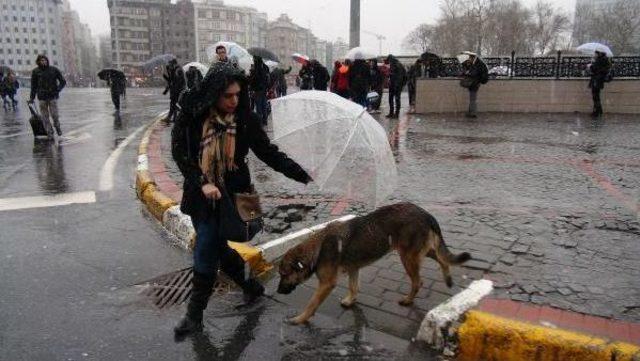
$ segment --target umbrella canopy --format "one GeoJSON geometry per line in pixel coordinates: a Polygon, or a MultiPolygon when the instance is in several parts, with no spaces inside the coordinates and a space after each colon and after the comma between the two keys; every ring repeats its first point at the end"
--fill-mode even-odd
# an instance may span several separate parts
{"type": "Polygon", "coordinates": [[[243,69],[248,72],[250,69],[250,67],[253,63],[253,59],[251,55],[246,49],[239,45],[233,42],[220,41],[206,48],[207,57],[209,62],[216,62],[216,54],[215,49],[219,46],[224,46],[227,51],[227,57],[231,59],[236,59],[239,66],[243,69]]]}
{"type": "Polygon", "coordinates": [[[311,174],[316,185],[323,191],[365,203],[370,206],[376,206],[383,202],[394,190],[397,182],[397,171],[395,162],[386,133],[380,124],[368,114],[365,108],[330,92],[309,90],[272,100],[272,107],[274,142],[311,174]]]}
{"type": "Polygon", "coordinates": [[[279,62],[277,62],[270,60],[264,61],[265,65],[267,65],[270,71],[272,71],[279,66],[279,62]]]}
{"type": "Polygon", "coordinates": [[[350,49],[345,56],[345,59],[356,60],[362,60],[373,59],[377,58],[377,55],[373,52],[361,47],[356,47],[351,49],[350,49]]]}
{"type": "Polygon", "coordinates": [[[575,49],[583,53],[589,55],[594,55],[596,51],[599,52],[604,53],[609,57],[613,57],[614,55],[613,53],[608,46],[604,45],[604,44],[592,42],[593,43],[588,43],[580,45],[575,49]]]}
{"type": "Polygon", "coordinates": [[[249,54],[262,57],[265,62],[268,61],[272,61],[277,63],[281,62],[280,61],[277,55],[271,51],[265,48],[257,47],[253,47],[248,49],[249,54]]]}
{"type": "Polygon", "coordinates": [[[204,76],[206,75],[209,69],[207,66],[199,62],[192,62],[183,66],[183,71],[186,72],[188,71],[190,67],[196,67],[200,73],[204,76]]]}
{"type": "Polygon", "coordinates": [[[175,59],[175,56],[171,54],[162,54],[164,55],[159,55],[154,57],[150,59],[146,62],[142,64],[143,69],[147,71],[152,69],[158,66],[162,66],[167,64],[173,59],[175,59]]]}
{"type": "Polygon", "coordinates": [[[311,59],[306,55],[303,55],[299,53],[295,53],[293,54],[292,55],[292,59],[297,62],[304,65],[305,64],[311,59]]]}
{"type": "Polygon", "coordinates": [[[110,79],[121,78],[125,79],[125,74],[121,71],[116,69],[110,68],[107,68],[100,70],[97,75],[100,79],[105,81],[110,79]]]}

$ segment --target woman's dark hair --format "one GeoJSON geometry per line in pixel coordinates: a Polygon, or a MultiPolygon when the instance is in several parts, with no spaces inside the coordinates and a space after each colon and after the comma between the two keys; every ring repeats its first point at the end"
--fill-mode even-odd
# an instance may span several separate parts
{"type": "Polygon", "coordinates": [[[239,96],[239,103],[236,109],[236,113],[240,119],[246,119],[251,113],[249,98],[247,79],[241,70],[236,68],[230,64],[224,63],[217,63],[212,66],[203,80],[200,87],[188,90],[184,94],[180,102],[181,112],[191,117],[198,119],[205,117],[208,113],[210,108],[216,105],[219,99],[230,85],[234,83],[239,83],[241,90],[239,96]]]}
{"type": "Polygon", "coordinates": [[[216,54],[219,49],[224,49],[226,53],[226,47],[223,45],[218,45],[215,49],[216,54]]]}

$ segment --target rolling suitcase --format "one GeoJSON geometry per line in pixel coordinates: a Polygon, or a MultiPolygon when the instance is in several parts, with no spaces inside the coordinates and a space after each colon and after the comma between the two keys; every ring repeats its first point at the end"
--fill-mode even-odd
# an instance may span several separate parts
{"type": "Polygon", "coordinates": [[[31,103],[27,104],[32,115],[29,121],[35,137],[48,137],[47,131],[42,118],[35,107],[35,104],[31,103]]]}

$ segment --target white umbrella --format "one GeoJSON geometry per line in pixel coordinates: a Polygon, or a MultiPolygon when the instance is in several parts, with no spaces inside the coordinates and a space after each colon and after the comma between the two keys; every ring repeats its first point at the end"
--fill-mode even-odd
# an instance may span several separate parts
{"type": "Polygon", "coordinates": [[[270,71],[272,71],[279,66],[279,63],[271,60],[267,60],[263,62],[266,64],[270,71]]]}
{"type": "Polygon", "coordinates": [[[373,59],[377,58],[377,55],[373,52],[361,47],[356,47],[351,49],[350,49],[345,56],[345,59],[356,60],[362,60],[373,59]]]}
{"type": "Polygon", "coordinates": [[[272,100],[272,107],[274,142],[311,174],[321,191],[337,195],[373,206],[380,205],[395,188],[397,181],[397,169],[386,132],[378,122],[369,115],[365,108],[330,92],[309,90],[272,100]]]}
{"type": "Polygon", "coordinates": [[[206,75],[209,69],[207,66],[199,62],[191,62],[183,66],[183,70],[184,72],[188,71],[191,66],[196,67],[200,73],[204,76],[206,75]]]}
{"type": "Polygon", "coordinates": [[[215,49],[220,45],[224,46],[227,51],[227,58],[237,58],[239,66],[243,68],[247,73],[250,69],[250,67],[253,63],[253,58],[246,49],[239,45],[233,42],[220,41],[206,48],[207,57],[209,62],[213,62],[216,61],[216,54],[215,49]]]}
{"type": "Polygon", "coordinates": [[[614,57],[613,53],[608,46],[605,45],[600,43],[593,42],[591,43],[586,43],[579,46],[575,49],[585,54],[590,55],[594,55],[596,51],[604,53],[609,57],[614,57]]]}
{"type": "Polygon", "coordinates": [[[299,63],[304,64],[310,60],[310,58],[306,55],[304,55],[299,53],[296,53],[292,54],[292,59],[299,63]]]}

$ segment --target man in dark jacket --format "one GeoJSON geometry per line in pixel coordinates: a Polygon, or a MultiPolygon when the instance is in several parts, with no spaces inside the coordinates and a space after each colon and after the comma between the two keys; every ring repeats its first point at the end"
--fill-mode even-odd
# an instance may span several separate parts
{"type": "Polygon", "coordinates": [[[15,97],[19,88],[19,83],[15,76],[13,73],[9,73],[0,83],[0,93],[2,93],[2,97],[4,104],[5,110],[7,110],[9,104],[14,111],[17,110],[17,106],[18,102],[15,97]],[[8,97],[8,101],[3,97],[8,97]]]}
{"type": "Polygon", "coordinates": [[[60,71],[56,67],[49,64],[49,59],[44,55],[38,55],[36,61],[37,67],[32,71],[31,82],[31,90],[29,103],[33,103],[37,95],[41,113],[49,136],[53,138],[53,129],[49,118],[53,118],[54,127],[59,137],[62,135],[59,120],[57,101],[59,94],[66,84],[66,82],[60,71]]]}
{"type": "Polygon", "coordinates": [[[299,72],[298,76],[300,80],[300,90],[313,90],[313,73],[310,61],[307,61],[302,67],[299,72]]]}
{"type": "Polygon", "coordinates": [[[591,74],[589,86],[592,91],[592,96],[594,107],[592,117],[598,117],[602,116],[603,112],[600,93],[608,79],[611,70],[612,64],[610,60],[605,53],[596,51],[594,61],[589,68],[591,74]]]}
{"type": "Polygon", "coordinates": [[[290,73],[292,69],[291,65],[287,70],[279,68],[274,69],[271,75],[276,94],[276,98],[277,97],[287,96],[287,83],[285,75],[290,73]]]}
{"type": "Polygon", "coordinates": [[[417,80],[423,76],[423,63],[421,59],[419,59],[408,69],[408,84],[409,102],[410,108],[409,113],[411,114],[415,113],[416,92],[417,88],[417,80]]]}
{"type": "Polygon", "coordinates": [[[488,76],[488,69],[486,65],[475,53],[469,52],[464,52],[463,54],[468,55],[468,59],[462,63],[463,69],[461,85],[469,90],[469,108],[466,116],[470,118],[477,118],[477,95],[481,84],[486,83],[488,76]]]}
{"type": "Polygon", "coordinates": [[[116,74],[118,75],[112,73],[109,77],[107,82],[110,88],[111,95],[112,101],[117,112],[121,111],[120,110],[120,96],[126,96],[126,79],[123,74],[116,74]]]}
{"type": "Polygon", "coordinates": [[[353,60],[353,63],[349,70],[349,81],[351,93],[353,101],[365,107],[367,106],[366,96],[370,86],[370,70],[365,60],[361,59],[353,60]]]}
{"type": "Polygon", "coordinates": [[[401,96],[402,90],[407,80],[407,77],[405,68],[396,57],[390,54],[385,61],[390,65],[389,84],[389,114],[386,115],[387,118],[398,118],[401,106],[401,96]]]}
{"type": "Polygon", "coordinates": [[[256,113],[261,117],[262,125],[266,127],[268,116],[268,107],[267,92],[270,80],[269,75],[269,69],[260,56],[253,56],[254,62],[250,71],[249,80],[249,84],[256,113]]]}
{"type": "Polygon", "coordinates": [[[314,59],[315,60],[311,60],[313,77],[314,89],[316,90],[327,91],[328,85],[330,78],[327,68],[322,65],[319,61],[314,59]]]}
{"type": "Polygon", "coordinates": [[[177,62],[178,61],[174,58],[166,65],[166,72],[163,76],[167,83],[167,85],[163,93],[164,96],[169,91],[170,99],[170,106],[169,113],[167,117],[167,121],[173,121],[174,116],[177,114],[177,104],[180,94],[184,89],[186,85],[184,74],[184,72],[177,62]]]}

